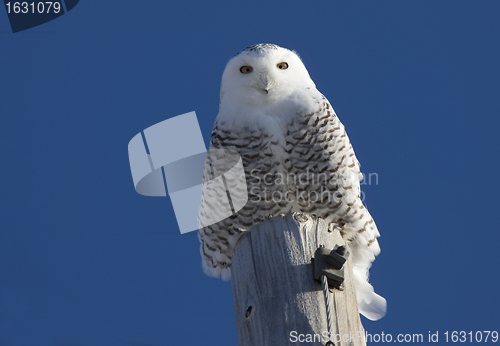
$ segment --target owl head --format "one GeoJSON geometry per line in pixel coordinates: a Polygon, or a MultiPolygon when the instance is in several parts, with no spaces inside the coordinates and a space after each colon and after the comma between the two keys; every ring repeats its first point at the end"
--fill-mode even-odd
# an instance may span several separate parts
{"type": "Polygon", "coordinates": [[[220,99],[222,107],[226,101],[236,101],[242,104],[257,105],[264,105],[279,102],[297,90],[308,88],[315,88],[315,84],[311,79],[307,70],[298,55],[293,51],[271,44],[258,44],[246,48],[231,59],[225,69],[222,78],[220,99]]]}

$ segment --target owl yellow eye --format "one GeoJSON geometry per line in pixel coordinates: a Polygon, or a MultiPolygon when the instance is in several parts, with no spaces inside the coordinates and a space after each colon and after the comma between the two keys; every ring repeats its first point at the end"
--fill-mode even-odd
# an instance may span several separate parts
{"type": "Polygon", "coordinates": [[[250,66],[243,66],[240,68],[240,72],[244,74],[247,74],[253,71],[253,68],[250,66]]]}
{"type": "Polygon", "coordinates": [[[288,68],[288,66],[287,62],[282,62],[277,64],[277,68],[281,70],[284,70],[288,68]]]}

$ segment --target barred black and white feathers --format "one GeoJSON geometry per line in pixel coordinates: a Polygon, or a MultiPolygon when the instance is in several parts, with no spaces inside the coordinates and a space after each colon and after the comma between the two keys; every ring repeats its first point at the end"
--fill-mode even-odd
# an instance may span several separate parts
{"type": "MultiPolygon", "coordinates": [[[[211,148],[235,150],[241,155],[247,182],[249,200],[245,207],[233,216],[215,224],[199,230],[203,268],[208,275],[230,280],[231,257],[239,237],[253,226],[273,216],[295,212],[314,214],[332,223],[343,225],[341,232],[347,243],[352,256],[355,283],[360,313],[375,321],[385,315],[386,300],[376,294],[368,281],[368,270],[380,250],[377,240],[379,233],[373,219],[360,198],[360,167],[344,128],[328,101],[316,88],[301,60],[295,52],[270,44],[250,46],[230,60],[223,74],[221,88],[220,109],[214,125],[211,140],[211,148]]],[[[200,213],[217,213],[218,205],[207,206],[200,213]]],[[[212,172],[207,160],[204,174],[208,179],[212,172]]],[[[203,194],[212,194],[218,192],[207,190],[203,194]]]]}

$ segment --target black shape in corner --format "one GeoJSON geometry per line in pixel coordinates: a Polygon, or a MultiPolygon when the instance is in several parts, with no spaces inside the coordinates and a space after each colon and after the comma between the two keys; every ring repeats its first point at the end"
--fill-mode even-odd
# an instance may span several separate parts
{"type": "Polygon", "coordinates": [[[72,9],[78,4],[79,0],[64,0],[66,7],[66,11],[68,12],[72,9]]]}
{"type": "Polygon", "coordinates": [[[61,0],[55,0],[48,5],[43,1],[21,2],[15,2],[8,0],[4,0],[5,7],[13,33],[19,32],[46,23],[63,15],[64,11],[61,0]]]}

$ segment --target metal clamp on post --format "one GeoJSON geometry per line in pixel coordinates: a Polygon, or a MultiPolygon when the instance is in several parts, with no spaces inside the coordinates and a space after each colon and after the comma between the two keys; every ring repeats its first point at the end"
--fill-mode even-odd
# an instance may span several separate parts
{"type": "Polygon", "coordinates": [[[321,282],[323,274],[325,275],[330,289],[336,288],[342,291],[343,287],[342,284],[344,280],[344,271],[343,266],[349,255],[349,253],[344,245],[340,246],[336,245],[334,249],[330,250],[321,245],[316,251],[313,260],[312,258],[313,275],[315,280],[321,282]]]}

